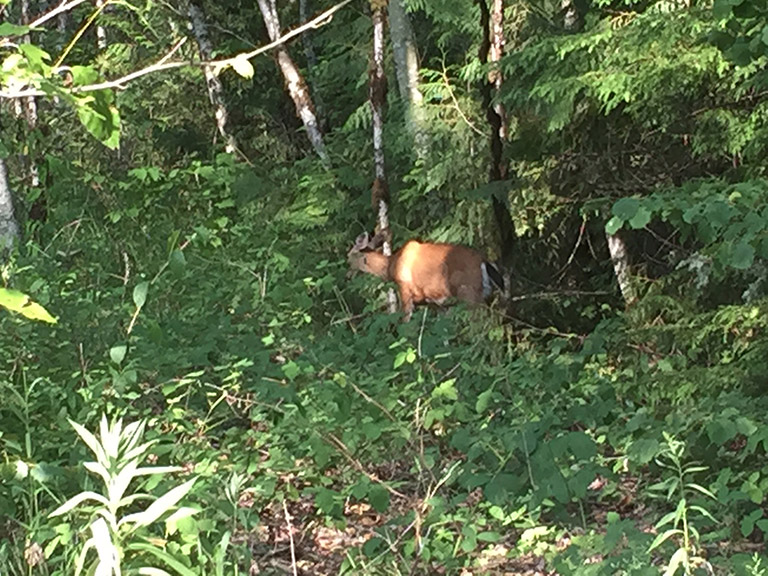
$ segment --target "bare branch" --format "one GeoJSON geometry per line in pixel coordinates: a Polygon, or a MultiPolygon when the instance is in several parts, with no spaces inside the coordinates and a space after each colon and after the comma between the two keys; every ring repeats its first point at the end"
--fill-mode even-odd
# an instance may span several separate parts
{"type": "Polygon", "coordinates": [[[87,0],[72,0],[70,3],[65,0],[57,7],[39,17],[28,25],[31,28],[35,28],[40,26],[44,23],[61,13],[68,11],[87,0]]]}
{"type": "MultiPolygon", "coordinates": [[[[344,0],[305,24],[294,29],[269,44],[246,53],[242,53],[225,59],[208,61],[167,61],[171,55],[178,49],[178,45],[174,46],[170,52],[154,64],[118,78],[94,84],[76,87],[67,91],[71,94],[79,94],[93,92],[106,89],[124,89],[124,85],[138,78],[157,72],[185,67],[205,67],[224,68],[230,66],[235,60],[244,58],[250,59],[285,43],[309,29],[314,29],[325,25],[331,21],[333,14],[351,2],[353,0],[344,0]]],[[[0,98],[13,99],[31,96],[47,96],[46,92],[36,89],[26,89],[10,92],[0,91],[0,98]]],[[[73,0],[70,6],[81,3],[86,0],[73,0]]],[[[60,70],[54,69],[55,74],[60,70]]]]}

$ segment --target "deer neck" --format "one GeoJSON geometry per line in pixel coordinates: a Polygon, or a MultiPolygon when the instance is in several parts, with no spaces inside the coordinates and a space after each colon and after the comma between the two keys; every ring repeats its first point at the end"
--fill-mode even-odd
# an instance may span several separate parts
{"type": "Polygon", "coordinates": [[[378,252],[370,252],[365,254],[367,271],[372,274],[385,280],[391,280],[390,267],[390,257],[384,255],[378,252]]]}

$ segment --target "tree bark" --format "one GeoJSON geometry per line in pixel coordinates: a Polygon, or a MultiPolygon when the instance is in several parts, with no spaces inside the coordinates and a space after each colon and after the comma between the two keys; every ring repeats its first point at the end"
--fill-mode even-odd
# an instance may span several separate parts
{"type": "MultiPolygon", "coordinates": [[[[372,202],[377,213],[377,231],[383,236],[383,247],[382,251],[385,256],[391,256],[392,252],[391,232],[389,227],[388,208],[389,198],[385,167],[385,161],[383,143],[383,118],[384,104],[386,100],[387,81],[384,69],[384,28],[385,18],[383,8],[380,2],[372,2],[373,42],[373,53],[372,64],[369,74],[369,98],[372,114],[373,147],[374,157],[375,178],[372,190],[372,202]]],[[[387,294],[387,300],[390,313],[394,313],[397,309],[397,303],[394,291],[390,288],[387,294]]]]}
{"type": "MultiPolygon", "coordinates": [[[[39,171],[36,159],[34,146],[28,146],[28,153],[24,155],[24,162],[30,187],[36,188],[40,187],[39,171]]],[[[30,134],[37,127],[38,119],[38,112],[37,101],[34,96],[28,96],[22,100],[23,112],[30,134]]],[[[27,25],[31,21],[30,12],[29,0],[22,0],[21,5],[21,20],[23,25],[27,25]]],[[[31,44],[31,35],[26,33],[23,37],[23,43],[31,44]]],[[[37,199],[37,203],[45,204],[45,198],[43,197],[37,199]]]]}
{"type": "MultiPolygon", "coordinates": [[[[234,153],[237,148],[236,140],[227,127],[228,117],[228,110],[225,102],[223,85],[215,72],[210,66],[205,66],[204,71],[209,99],[215,111],[215,117],[218,131],[224,140],[226,153],[234,153]]],[[[202,8],[193,1],[189,1],[188,9],[189,25],[196,40],[201,60],[211,60],[212,46],[208,35],[207,26],[202,8]]]]}
{"type": "MultiPolygon", "coordinates": [[[[492,36],[489,54],[489,61],[497,65],[489,72],[489,80],[493,85],[497,97],[502,87],[503,80],[503,76],[500,68],[498,64],[503,56],[504,52],[505,40],[503,27],[504,7],[504,0],[492,0],[493,4],[491,14],[492,36]]],[[[507,135],[507,121],[505,108],[501,102],[497,100],[494,105],[494,109],[499,117],[500,121],[499,134],[499,138],[503,141],[507,135]]]]}
{"type": "Polygon", "coordinates": [[[423,97],[419,88],[419,63],[413,28],[401,0],[389,0],[389,27],[397,81],[400,96],[405,105],[406,124],[413,140],[415,150],[418,158],[422,160],[426,158],[428,151],[428,143],[426,123],[426,118],[423,107],[423,97]]]}
{"type": "MultiPolygon", "coordinates": [[[[107,39],[106,30],[103,25],[97,23],[96,28],[97,43],[97,47],[101,52],[107,48],[107,39]]],[[[98,11],[103,11],[107,0],[96,0],[95,5],[98,11]]]]}
{"type": "MultiPolygon", "coordinates": [[[[490,142],[491,162],[489,172],[489,178],[490,182],[506,180],[508,170],[503,158],[503,150],[502,131],[503,121],[493,104],[493,92],[495,88],[495,77],[489,76],[486,81],[482,83],[481,90],[483,106],[490,129],[490,142]]],[[[494,194],[492,198],[493,211],[500,235],[500,251],[502,268],[505,284],[505,297],[508,297],[511,286],[511,272],[514,262],[514,247],[516,235],[510,212],[505,202],[494,194]]],[[[479,52],[479,60],[483,65],[487,65],[493,44],[491,40],[491,15],[485,0],[476,0],[480,8],[480,23],[483,36],[479,52]]]]}
{"type": "MultiPolygon", "coordinates": [[[[275,56],[284,78],[287,89],[295,105],[297,113],[305,128],[311,144],[317,154],[325,165],[329,165],[329,160],[315,113],[313,103],[306,83],[298,68],[283,44],[282,45],[275,48],[275,56]]],[[[274,0],[257,0],[270,40],[274,42],[280,38],[281,30],[274,0]]]]}
{"type": "Polygon", "coordinates": [[[608,247],[616,278],[626,306],[630,306],[638,300],[638,296],[633,281],[630,268],[628,252],[623,239],[618,233],[609,235],[606,231],[606,236],[608,247]]]}
{"type": "Polygon", "coordinates": [[[4,158],[0,158],[0,255],[13,247],[18,241],[20,236],[18,223],[15,218],[13,204],[12,193],[9,185],[6,162],[4,158]]]}

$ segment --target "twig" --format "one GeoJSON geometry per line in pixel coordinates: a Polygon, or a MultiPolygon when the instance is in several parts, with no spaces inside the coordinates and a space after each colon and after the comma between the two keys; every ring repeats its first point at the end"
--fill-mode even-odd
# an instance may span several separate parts
{"type": "Polygon", "coordinates": [[[445,67],[443,67],[442,76],[444,82],[455,108],[462,119],[466,123],[468,127],[476,133],[482,136],[485,136],[485,133],[478,129],[467,117],[462,110],[457,99],[456,98],[450,85],[449,79],[445,70],[445,67]]]}
{"type": "Polygon", "coordinates": [[[512,297],[508,300],[513,301],[520,301],[532,299],[537,299],[550,298],[560,296],[601,296],[614,294],[612,291],[590,291],[568,290],[562,291],[542,292],[518,296],[512,297]]]}
{"type": "MultiPolygon", "coordinates": [[[[28,25],[31,28],[36,28],[59,14],[70,10],[87,0],[74,0],[68,4],[66,0],[57,7],[39,17],[28,25]]],[[[0,43],[1,47],[5,43],[0,43]]]]}
{"type": "Polygon", "coordinates": [[[580,227],[579,234],[575,245],[566,263],[558,272],[555,276],[556,280],[559,280],[562,275],[572,262],[579,247],[582,241],[584,233],[586,226],[586,216],[585,216],[580,227]]]}
{"type": "Polygon", "coordinates": [[[382,481],[375,475],[367,471],[360,462],[353,458],[348,449],[341,440],[332,434],[328,434],[327,437],[318,433],[322,439],[335,447],[357,470],[363,474],[370,480],[378,484],[379,484],[391,494],[404,500],[408,500],[407,496],[391,487],[382,481]]]}
{"type": "Polygon", "coordinates": [[[356,385],[352,382],[348,380],[347,383],[360,395],[368,402],[374,405],[380,410],[393,422],[398,422],[395,418],[387,408],[377,401],[371,397],[356,385]]]}
{"type": "Polygon", "coordinates": [[[425,308],[423,312],[421,325],[417,342],[418,357],[421,358],[423,357],[422,352],[422,341],[425,324],[427,313],[428,308],[425,308]]]}
{"type": "Polygon", "coordinates": [[[291,560],[292,571],[294,576],[298,576],[297,568],[292,524],[291,523],[290,516],[284,499],[282,503],[283,504],[284,514],[288,530],[290,544],[291,560]]]}
{"type": "Polygon", "coordinates": [[[53,65],[52,69],[60,69],[62,63],[66,57],[71,51],[74,46],[100,13],[105,9],[109,2],[109,0],[107,0],[99,6],[97,3],[97,7],[91,15],[75,34],[73,37],[64,49],[53,65]]]}
{"type": "MultiPolygon", "coordinates": [[[[74,87],[66,92],[72,94],[80,94],[115,88],[123,88],[124,84],[152,73],[184,67],[206,67],[223,68],[243,59],[250,59],[285,43],[308,29],[314,29],[330,21],[334,13],[348,4],[353,0],[344,0],[307,23],[292,30],[283,36],[264,46],[251,51],[239,54],[232,57],[219,60],[205,61],[177,61],[167,62],[168,57],[164,56],[157,63],[115,79],[89,85],[74,87]]],[[[26,89],[13,92],[0,91],[0,98],[11,99],[22,98],[32,96],[47,96],[46,92],[36,89],[26,89]]],[[[54,73],[59,72],[55,68],[54,73]]],[[[174,47],[171,52],[178,48],[174,47]]]]}

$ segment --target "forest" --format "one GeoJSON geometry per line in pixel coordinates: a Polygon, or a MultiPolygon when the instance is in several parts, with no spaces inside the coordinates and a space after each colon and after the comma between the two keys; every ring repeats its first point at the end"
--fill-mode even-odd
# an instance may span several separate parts
{"type": "Polygon", "coordinates": [[[0,576],[111,575],[523,575],[527,576],[768,575],[768,201],[768,0],[259,0],[248,2],[197,0],[0,0],[0,576]],[[449,287],[418,294],[418,267],[449,287]]]}

